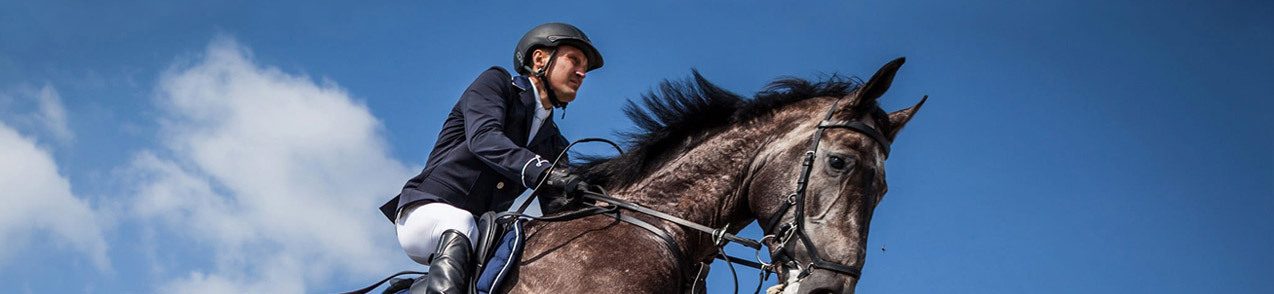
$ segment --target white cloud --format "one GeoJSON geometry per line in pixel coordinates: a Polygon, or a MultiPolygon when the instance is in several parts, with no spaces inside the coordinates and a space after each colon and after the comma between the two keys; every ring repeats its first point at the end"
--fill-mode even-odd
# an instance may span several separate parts
{"type": "Polygon", "coordinates": [[[51,241],[66,245],[86,255],[99,270],[108,270],[110,266],[106,255],[107,245],[103,237],[101,224],[102,216],[91,208],[87,202],[74,196],[68,180],[58,173],[56,165],[50,153],[38,147],[33,140],[22,136],[15,130],[4,123],[0,123],[0,168],[0,213],[0,241],[0,262],[6,255],[18,253],[26,244],[25,240],[45,240],[41,238],[29,238],[36,232],[45,232],[51,241]]]}
{"type": "Polygon", "coordinates": [[[37,89],[29,85],[19,86],[0,94],[0,108],[9,118],[9,122],[28,129],[32,128],[44,131],[57,142],[68,143],[74,139],[74,134],[68,126],[68,118],[59,92],[50,84],[46,84],[37,89]],[[11,109],[19,107],[23,109],[11,109]]]}
{"type": "Polygon", "coordinates": [[[60,141],[65,142],[72,140],[74,136],[67,124],[67,117],[59,94],[51,85],[47,84],[41,88],[38,94],[39,110],[37,118],[54,137],[60,141]]]}
{"type": "Polygon", "coordinates": [[[128,170],[135,178],[134,213],[147,224],[158,224],[171,234],[206,245],[213,268],[194,269],[169,285],[160,285],[160,291],[224,293],[246,292],[257,293],[298,292],[336,275],[370,277],[386,273],[403,258],[393,235],[393,228],[375,208],[395,193],[412,171],[388,156],[379,121],[362,105],[333,83],[315,83],[310,78],[255,64],[249,52],[232,40],[219,37],[192,64],[175,66],[160,77],[155,100],[160,105],[163,149],[139,152],[128,170]]]}
{"type": "Polygon", "coordinates": [[[299,293],[306,292],[304,281],[299,273],[303,273],[305,265],[298,263],[293,256],[282,255],[269,258],[263,262],[265,270],[259,273],[258,277],[247,278],[234,273],[227,273],[210,275],[198,271],[192,272],[187,276],[169,284],[161,285],[156,292],[161,293],[215,294],[230,293],[299,293]]]}

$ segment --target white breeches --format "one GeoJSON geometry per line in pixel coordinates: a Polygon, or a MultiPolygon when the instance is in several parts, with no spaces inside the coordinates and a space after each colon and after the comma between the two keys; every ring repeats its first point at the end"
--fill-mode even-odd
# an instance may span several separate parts
{"type": "Polygon", "coordinates": [[[430,256],[436,251],[440,235],[447,230],[452,229],[460,231],[470,238],[471,244],[477,231],[475,219],[469,212],[446,203],[434,202],[422,205],[411,205],[403,209],[397,218],[396,227],[397,234],[400,245],[408,256],[415,262],[425,265],[429,265],[430,256]]]}

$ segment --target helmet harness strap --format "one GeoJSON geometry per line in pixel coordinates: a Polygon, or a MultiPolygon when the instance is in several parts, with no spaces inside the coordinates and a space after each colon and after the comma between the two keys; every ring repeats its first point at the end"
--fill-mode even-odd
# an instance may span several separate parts
{"type": "Polygon", "coordinates": [[[537,77],[543,84],[550,102],[553,107],[561,108],[563,112],[562,116],[564,119],[566,107],[568,103],[559,100],[555,92],[550,84],[548,72],[549,68],[551,68],[554,63],[557,56],[557,48],[553,48],[549,53],[549,58],[545,65],[539,69],[534,71],[533,75],[537,77]]]}

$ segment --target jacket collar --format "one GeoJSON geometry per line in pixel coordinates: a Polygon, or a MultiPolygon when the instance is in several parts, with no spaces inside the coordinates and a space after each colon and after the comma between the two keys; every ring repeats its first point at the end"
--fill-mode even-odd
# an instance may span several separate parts
{"type": "MultiPolygon", "coordinates": [[[[538,99],[538,95],[534,89],[529,78],[520,75],[512,77],[512,84],[518,89],[521,103],[527,109],[532,109],[536,104],[536,100],[538,99]]],[[[530,122],[529,118],[526,122],[530,122]]]]}
{"type": "Polygon", "coordinates": [[[520,92],[525,91],[532,89],[531,82],[528,77],[523,76],[519,75],[512,78],[512,84],[518,88],[520,92]]]}

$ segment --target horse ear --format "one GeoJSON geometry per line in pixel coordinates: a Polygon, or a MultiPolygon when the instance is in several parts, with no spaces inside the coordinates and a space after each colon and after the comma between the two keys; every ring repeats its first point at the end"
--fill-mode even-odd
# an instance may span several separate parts
{"type": "Polygon", "coordinates": [[[854,106],[862,105],[871,101],[874,101],[883,95],[889,88],[896,73],[905,62],[905,57],[899,57],[887,63],[881,67],[863,87],[857,100],[854,106]]]}
{"type": "Polygon", "coordinates": [[[885,134],[890,141],[894,140],[899,132],[923,105],[927,100],[927,94],[918,103],[911,107],[893,112],[888,114],[891,127],[888,134],[885,134]]]}

